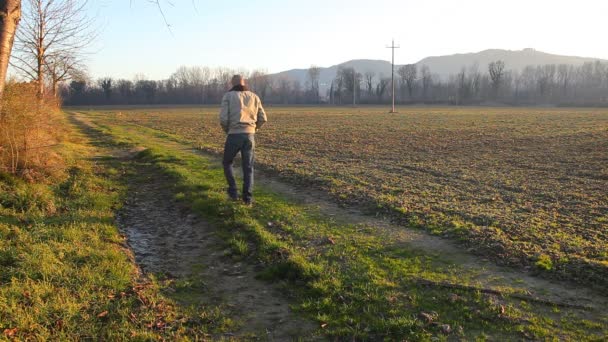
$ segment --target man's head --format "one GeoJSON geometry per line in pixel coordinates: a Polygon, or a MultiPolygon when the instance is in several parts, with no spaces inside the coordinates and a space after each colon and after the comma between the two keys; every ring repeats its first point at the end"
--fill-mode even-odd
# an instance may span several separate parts
{"type": "Polygon", "coordinates": [[[245,84],[245,80],[242,75],[237,75],[239,74],[232,76],[232,82],[231,80],[232,86],[237,86],[239,85],[244,86],[245,84]]]}

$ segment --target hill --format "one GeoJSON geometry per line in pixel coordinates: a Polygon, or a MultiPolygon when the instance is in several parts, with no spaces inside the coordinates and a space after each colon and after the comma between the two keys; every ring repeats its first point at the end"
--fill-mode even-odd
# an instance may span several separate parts
{"type": "MultiPolygon", "coordinates": [[[[424,65],[428,66],[432,73],[443,79],[457,73],[464,67],[468,68],[474,65],[478,65],[480,71],[485,71],[490,62],[498,60],[504,61],[508,70],[522,70],[525,66],[532,65],[559,64],[580,65],[584,63],[599,60],[604,62],[608,61],[595,58],[572,56],[557,55],[543,52],[532,49],[515,50],[489,49],[480,52],[428,57],[416,63],[420,67],[424,65]]],[[[325,68],[321,68],[320,81],[321,94],[325,92],[334,78],[339,67],[354,67],[359,73],[372,72],[378,77],[379,75],[390,76],[391,70],[391,65],[389,61],[364,59],[358,59],[325,68]]],[[[294,81],[299,81],[303,86],[308,79],[307,69],[293,69],[271,75],[275,79],[285,78],[294,81]]],[[[397,69],[401,65],[395,65],[397,69]]]]}
{"type": "Polygon", "coordinates": [[[592,62],[598,60],[597,58],[557,55],[543,52],[532,49],[514,50],[490,49],[475,53],[456,54],[447,56],[427,57],[417,63],[420,66],[425,65],[429,67],[432,72],[444,78],[457,73],[464,67],[468,67],[477,64],[481,70],[486,70],[488,64],[493,61],[500,60],[505,62],[507,69],[512,70],[521,70],[529,65],[563,64],[574,65],[580,65],[586,62],[592,62]]]}

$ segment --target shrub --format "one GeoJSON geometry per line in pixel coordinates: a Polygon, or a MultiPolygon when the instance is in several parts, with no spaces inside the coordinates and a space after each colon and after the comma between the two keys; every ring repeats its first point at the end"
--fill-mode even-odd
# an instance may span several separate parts
{"type": "Polygon", "coordinates": [[[21,176],[27,180],[32,181],[47,175],[56,173],[63,168],[63,162],[60,156],[51,149],[58,144],[65,128],[65,122],[59,111],[56,100],[51,98],[38,99],[36,88],[34,84],[9,82],[6,86],[0,113],[0,171],[21,176]]]}

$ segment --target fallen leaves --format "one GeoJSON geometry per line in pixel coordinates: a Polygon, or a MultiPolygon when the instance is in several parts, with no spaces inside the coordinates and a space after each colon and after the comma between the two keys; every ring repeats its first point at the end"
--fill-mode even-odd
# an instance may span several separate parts
{"type": "Polygon", "coordinates": [[[146,324],[146,327],[150,329],[159,330],[164,329],[167,325],[165,321],[161,319],[160,320],[156,320],[153,322],[146,324]]]}
{"type": "Polygon", "coordinates": [[[18,329],[16,328],[6,328],[8,329],[4,329],[3,333],[6,337],[10,338],[15,337],[18,331],[18,329]]]}

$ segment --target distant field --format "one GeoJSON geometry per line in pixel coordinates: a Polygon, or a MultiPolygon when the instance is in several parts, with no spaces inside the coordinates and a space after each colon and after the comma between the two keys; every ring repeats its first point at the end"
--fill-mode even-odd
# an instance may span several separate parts
{"type": "MultiPolygon", "coordinates": [[[[299,184],[311,184],[326,190],[343,202],[360,204],[391,215],[407,224],[422,227],[438,234],[453,236],[465,241],[475,252],[490,256],[501,263],[528,266],[580,281],[608,285],[608,109],[442,108],[404,108],[397,114],[387,114],[385,108],[268,107],[269,123],[258,136],[257,163],[299,184]]],[[[113,109],[106,112],[120,121],[144,125],[182,136],[215,152],[220,152],[224,138],[219,127],[216,108],[143,108],[113,109]]]]}

